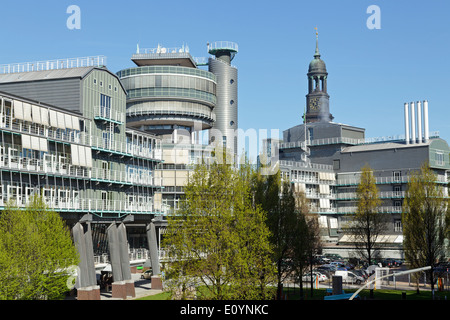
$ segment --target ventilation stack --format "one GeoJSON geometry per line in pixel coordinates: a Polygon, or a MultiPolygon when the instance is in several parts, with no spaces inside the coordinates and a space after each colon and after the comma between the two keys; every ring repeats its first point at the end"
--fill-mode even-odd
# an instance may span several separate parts
{"type": "Polygon", "coordinates": [[[423,102],[419,101],[416,102],[404,103],[404,110],[405,132],[405,144],[427,143],[429,140],[429,134],[428,111],[428,101],[424,100],[423,102]]]}

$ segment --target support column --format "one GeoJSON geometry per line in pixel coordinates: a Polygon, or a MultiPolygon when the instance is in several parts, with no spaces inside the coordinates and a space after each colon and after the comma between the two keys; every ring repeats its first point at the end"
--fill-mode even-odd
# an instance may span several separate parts
{"type": "Polygon", "coordinates": [[[93,247],[92,240],[91,223],[90,225],[91,216],[87,215],[78,222],[75,225],[72,229],[75,245],[80,256],[79,271],[76,287],[77,287],[77,300],[100,300],[100,287],[97,285],[95,269],[93,247]]]}
{"type": "Polygon", "coordinates": [[[162,280],[160,274],[160,265],[158,252],[158,248],[155,225],[153,219],[148,226],[147,224],[147,236],[149,248],[150,258],[152,269],[151,289],[162,289],[162,280]]]}
{"type": "Polygon", "coordinates": [[[111,264],[113,277],[112,290],[112,297],[125,299],[129,296],[135,297],[134,281],[131,278],[130,262],[129,260],[125,225],[122,222],[119,226],[114,222],[108,227],[107,231],[111,264]]]}

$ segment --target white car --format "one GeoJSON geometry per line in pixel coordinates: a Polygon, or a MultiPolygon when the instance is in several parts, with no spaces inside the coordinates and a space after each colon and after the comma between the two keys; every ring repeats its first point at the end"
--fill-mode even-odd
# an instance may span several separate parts
{"type": "MultiPolygon", "coordinates": [[[[325,275],[321,273],[317,272],[313,272],[313,278],[314,282],[317,276],[320,283],[321,282],[328,280],[328,277],[325,275]]],[[[306,273],[308,274],[303,275],[302,280],[305,281],[311,281],[311,278],[310,273],[306,273]]]]}

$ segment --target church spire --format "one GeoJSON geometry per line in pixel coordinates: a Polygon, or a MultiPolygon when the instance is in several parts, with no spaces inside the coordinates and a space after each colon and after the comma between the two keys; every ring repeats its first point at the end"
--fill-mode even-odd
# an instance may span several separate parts
{"type": "Polygon", "coordinates": [[[314,57],[317,59],[321,57],[320,56],[318,44],[318,34],[317,27],[315,27],[316,33],[316,48],[314,57]]]}
{"type": "Polygon", "coordinates": [[[316,34],[316,47],[314,57],[314,59],[310,62],[307,75],[308,79],[308,93],[306,96],[307,100],[306,123],[317,122],[329,122],[333,120],[333,116],[329,112],[329,96],[327,92],[327,79],[328,75],[325,63],[320,57],[318,42],[318,33],[317,28],[315,28],[316,34]]]}

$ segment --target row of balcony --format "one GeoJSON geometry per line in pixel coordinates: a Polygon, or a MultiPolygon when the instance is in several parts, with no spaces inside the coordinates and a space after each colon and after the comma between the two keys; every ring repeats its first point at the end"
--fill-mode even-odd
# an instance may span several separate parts
{"type": "MultiPolygon", "coordinates": [[[[410,182],[411,177],[408,175],[403,175],[401,176],[378,177],[375,177],[375,183],[378,184],[406,184],[410,182]]],[[[336,183],[337,186],[356,186],[360,183],[359,179],[352,178],[348,179],[338,178],[337,182],[336,183]]],[[[436,182],[439,183],[447,183],[447,177],[440,175],[439,175],[435,178],[437,178],[436,182]]]]}
{"type": "MultiPolygon", "coordinates": [[[[99,214],[104,213],[117,213],[128,214],[132,213],[139,214],[164,214],[168,211],[166,206],[155,205],[151,199],[149,201],[146,196],[140,201],[107,200],[105,199],[82,199],[79,197],[74,198],[72,194],[65,196],[44,196],[44,203],[51,209],[62,212],[91,212],[99,214]]],[[[1,195],[0,200],[0,207],[5,207],[12,199],[12,204],[18,207],[24,207],[29,203],[30,196],[22,196],[21,194],[13,193],[15,194],[1,195]]]]}
{"type": "Polygon", "coordinates": [[[123,171],[98,168],[88,168],[72,165],[69,163],[61,161],[62,158],[67,159],[66,157],[59,156],[59,162],[56,155],[52,155],[48,154],[44,159],[37,159],[10,155],[0,156],[0,168],[12,170],[22,170],[38,174],[40,173],[52,175],[65,176],[75,178],[90,179],[100,181],[134,185],[153,186],[162,186],[162,178],[157,178],[153,176],[153,171],[145,169],[136,169],[123,171]]]}
{"type": "Polygon", "coordinates": [[[98,168],[91,168],[91,178],[94,180],[127,184],[137,185],[158,186],[162,186],[162,178],[158,178],[154,177],[152,171],[144,170],[135,170],[136,172],[114,170],[98,168]]]}
{"type": "Polygon", "coordinates": [[[154,159],[162,159],[161,143],[157,143],[156,149],[148,145],[142,145],[129,141],[116,141],[110,138],[97,137],[86,133],[87,132],[70,129],[66,130],[53,128],[35,124],[30,122],[18,121],[11,121],[11,116],[5,116],[0,123],[0,127],[8,130],[9,131],[35,135],[49,139],[64,142],[84,145],[99,149],[127,155],[131,156],[154,159]]]}
{"type": "MultiPolygon", "coordinates": [[[[382,191],[384,192],[379,192],[378,195],[380,199],[401,199],[405,197],[406,193],[405,191],[382,191]]],[[[357,199],[357,194],[354,192],[350,192],[346,193],[338,193],[335,198],[337,200],[348,200],[357,199]]]]}

